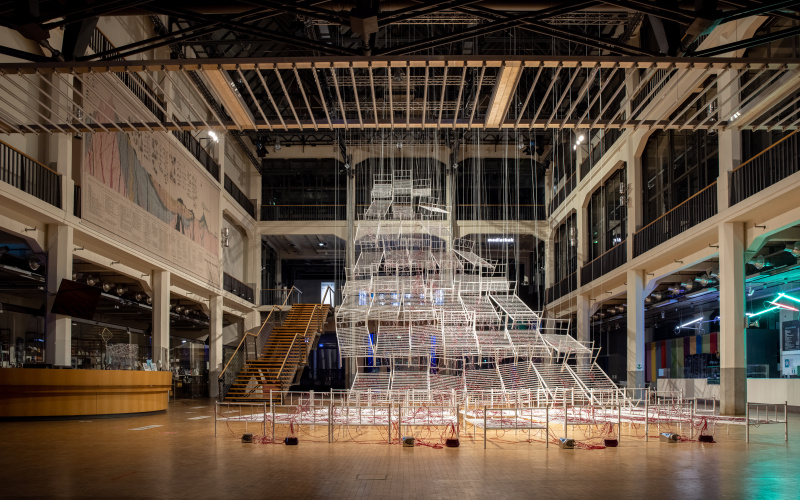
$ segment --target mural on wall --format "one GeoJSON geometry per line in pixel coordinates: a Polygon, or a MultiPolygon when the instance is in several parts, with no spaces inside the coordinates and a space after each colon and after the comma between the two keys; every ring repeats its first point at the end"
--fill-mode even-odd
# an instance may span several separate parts
{"type": "MultiPolygon", "coordinates": [[[[82,190],[82,220],[125,240],[132,245],[215,286],[220,286],[219,239],[219,186],[186,150],[166,132],[132,132],[128,133],[104,132],[84,135],[82,190]]],[[[116,98],[101,88],[92,88],[91,83],[88,90],[103,94],[103,100],[109,104],[93,113],[93,118],[117,115],[116,109],[134,106],[141,103],[115,103],[116,98]]]]}

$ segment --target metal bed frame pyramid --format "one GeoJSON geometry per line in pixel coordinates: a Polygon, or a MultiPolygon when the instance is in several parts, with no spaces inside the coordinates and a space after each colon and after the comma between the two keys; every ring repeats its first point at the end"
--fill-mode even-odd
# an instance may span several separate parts
{"type": "Polygon", "coordinates": [[[475,251],[474,241],[451,238],[447,211],[434,196],[429,179],[413,179],[411,170],[396,169],[392,174],[374,174],[370,205],[359,217],[355,235],[356,263],[347,269],[342,301],[336,312],[337,336],[341,358],[356,358],[357,371],[350,391],[372,393],[369,397],[393,399],[393,393],[410,391],[430,395],[438,391],[457,392],[467,397],[489,392],[517,399],[516,391],[535,392],[537,401],[555,405],[567,399],[589,404],[618,404],[627,398],[596,363],[596,352],[590,343],[580,342],[568,334],[569,321],[546,318],[531,309],[515,294],[516,283],[509,280],[506,263],[485,259],[475,251]]]}

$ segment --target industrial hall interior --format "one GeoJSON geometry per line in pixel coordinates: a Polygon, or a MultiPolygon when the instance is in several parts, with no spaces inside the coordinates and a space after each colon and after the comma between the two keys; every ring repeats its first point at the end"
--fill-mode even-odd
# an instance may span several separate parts
{"type": "Polygon", "coordinates": [[[227,0],[33,0],[0,2],[0,430],[0,496],[181,497],[473,497],[482,495],[640,498],[644,495],[797,498],[796,488],[775,478],[800,476],[790,436],[800,417],[800,1],[724,0],[485,1],[481,0],[227,0]]]}

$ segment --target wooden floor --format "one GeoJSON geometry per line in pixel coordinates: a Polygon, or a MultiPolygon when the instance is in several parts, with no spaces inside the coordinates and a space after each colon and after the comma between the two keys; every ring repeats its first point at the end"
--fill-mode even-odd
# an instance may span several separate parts
{"type": "MultiPolygon", "coordinates": [[[[0,422],[0,497],[39,498],[411,498],[501,499],[508,498],[621,498],[670,499],[693,498],[800,498],[800,415],[790,415],[790,441],[783,443],[783,426],[764,426],[753,429],[751,444],[745,445],[743,427],[717,430],[717,444],[645,442],[623,437],[620,447],[601,450],[562,450],[552,445],[547,450],[542,443],[490,443],[485,451],[481,441],[462,440],[461,448],[404,448],[398,445],[314,442],[302,434],[299,446],[244,444],[239,440],[244,424],[221,425],[215,439],[212,400],[178,400],[163,414],[126,418],[40,422],[0,422]]],[[[248,431],[260,433],[260,425],[250,425],[248,431]]]]}

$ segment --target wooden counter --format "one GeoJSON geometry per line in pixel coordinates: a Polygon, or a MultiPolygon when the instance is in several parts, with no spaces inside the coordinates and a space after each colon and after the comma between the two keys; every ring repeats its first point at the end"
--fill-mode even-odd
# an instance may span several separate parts
{"type": "Polygon", "coordinates": [[[0,418],[126,414],[166,410],[172,383],[172,373],[167,371],[155,372],[142,371],[4,368],[0,370],[0,418]]]}

